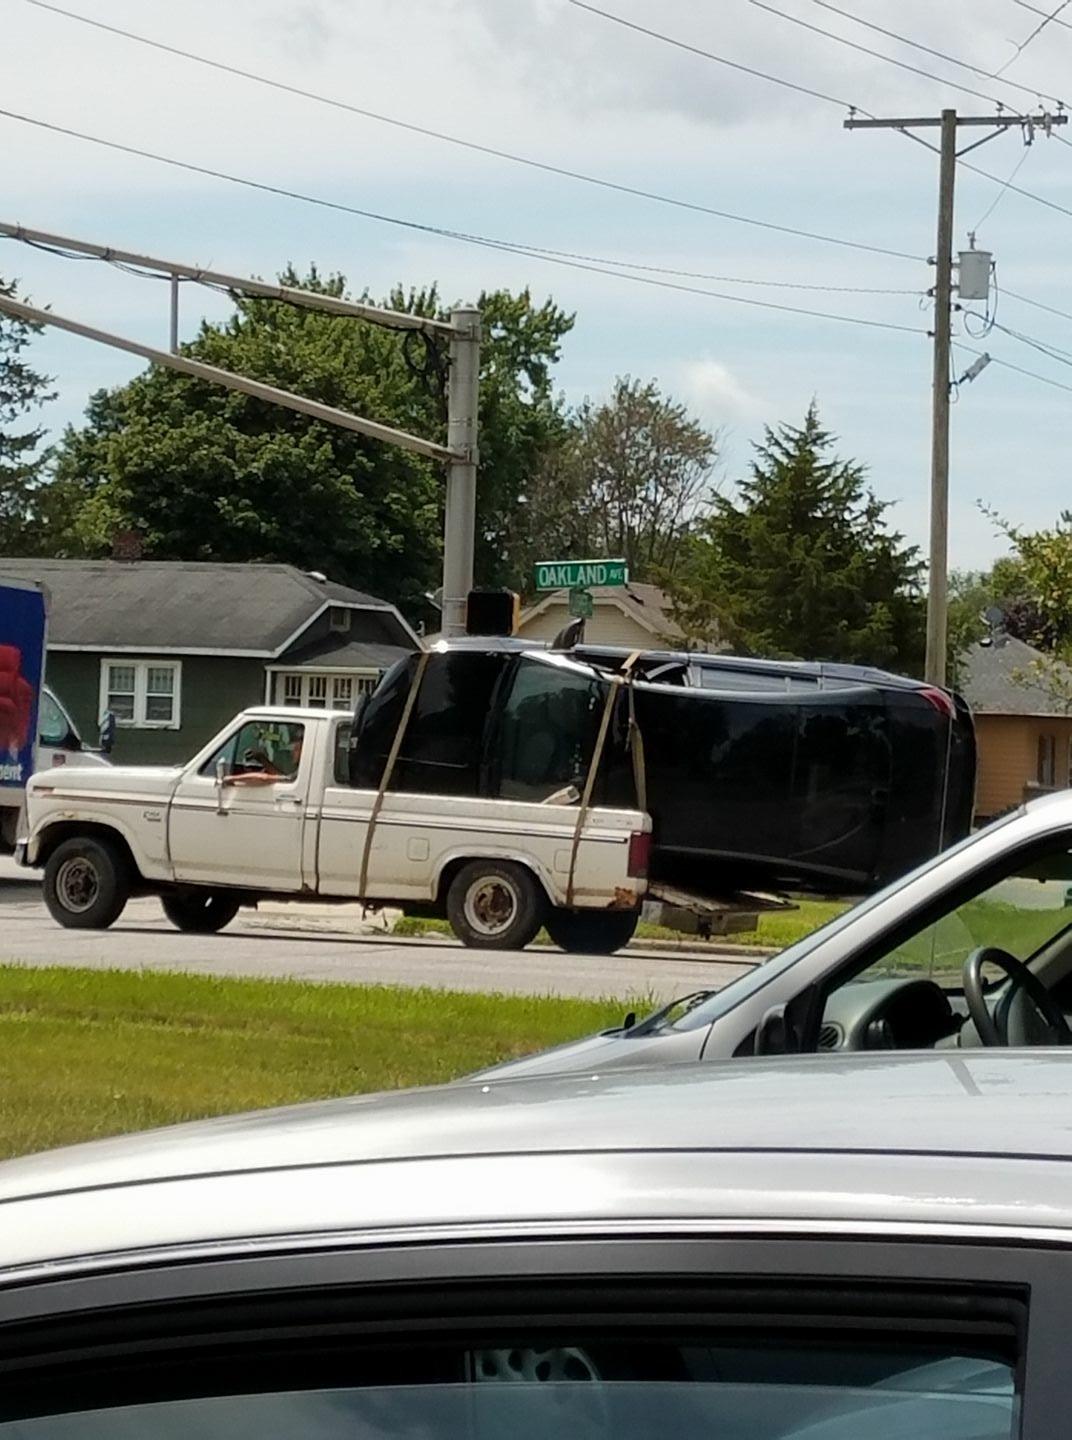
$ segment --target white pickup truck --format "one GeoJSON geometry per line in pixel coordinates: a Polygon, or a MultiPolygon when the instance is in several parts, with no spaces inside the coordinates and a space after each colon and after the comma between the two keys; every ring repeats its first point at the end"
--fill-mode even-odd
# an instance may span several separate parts
{"type": "Polygon", "coordinates": [[[351,788],[348,781],[349,714],[264,706],[243,712],[184,767],[62,769],[36,774],[29,783],[18,857],[23,864],[44,867],[44,896],[54,919],[67,928],[104,928],[115,922],[132,894],[159,893],[168,918],[181,929],[208,934],[225,926],[242,906],[264,898],[367,902],[373,909],[391,904],[448,918],[457,936],[470,946],[514,949],[527,945],[544,924],[557,944],[584,953],[611,953],[631,938],[646,889],[651,820],[642,811],[591,808],[577,833],[578,808],[568,804],[385,792],[377,809],[377,792],[351,788]],[[366,851],[366,836],[375,815],[372,842],[366,851]]]}

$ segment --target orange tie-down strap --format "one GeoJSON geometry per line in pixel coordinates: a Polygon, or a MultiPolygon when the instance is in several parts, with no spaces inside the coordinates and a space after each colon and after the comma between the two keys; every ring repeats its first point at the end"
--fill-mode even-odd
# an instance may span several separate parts
{"type": "Polygon", "coordinates": [[[365,838],[360,869],[358,899],[365,902],[369,864],[375,828],[384,800],[416,702],[431,652],[424,650],[420,654],[400,720],[389,751],[370,815],[365,838]]]}
{"type": "Polygon", "coordinates": [[[628,687],[630,738],[638,805],[646,811],[646,786],[642,743],[635,719],[632,689],[633,669],[642,652],[634,651],[629,655],[620,672],[611,678],[598,732],[586,778],[572,840],[566,897],[567,908],[572,907],[574,897],[575,869],[581,838],[591,805],[591,800],[608,733],[613,712],[619,691],[623,685],[628,687]]]}

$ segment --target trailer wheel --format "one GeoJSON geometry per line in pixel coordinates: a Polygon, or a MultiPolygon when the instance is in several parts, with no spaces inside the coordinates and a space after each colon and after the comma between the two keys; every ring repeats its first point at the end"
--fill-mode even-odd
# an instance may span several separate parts
{"type": "Polygon", "coordinates": [[[71,838],[61,843],[51,855],[45,867],[43,890],[46,904],[53,918],[64,928],[106,929],[117,920],[125,907],[130,891],[130,873],[126,858],[117,846],[104,839],[86,836],[71,838]]]}
{"type": "Polygon", "coordinates": [[[510,862],[474,860],[464,865],[452,880],[447,895],[446,906],[448,918],[456,936],[466,945],[474,948],[523,949],[536,935],[544,921],[547,909],[546,893],[531,872],[521,865],[510,862]]]}
{"type": "Polygon", "coordinates": [[[219,932],[236,917],[241,902],[227,893],[205,889],[169,894],[160,898],[167,919],[179,929],[185,932],[200,934],[207,934],[219,932]]]}
{"type": "Polygon", "coordinates": [[[633,937],[639,920],[639,911],[571,911],[556,908],[548,916],[545,923],[550,937],[559,948],[567,952],[594,955],[609,955],[625,947],[633,937]]]}

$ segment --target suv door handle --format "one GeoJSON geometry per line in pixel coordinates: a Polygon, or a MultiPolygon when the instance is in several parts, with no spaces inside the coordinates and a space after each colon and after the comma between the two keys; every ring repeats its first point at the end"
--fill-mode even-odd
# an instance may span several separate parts
{"type": "Polygon", "coordinates": [[[304,803],[301,797],[281,796],[275,798],[275,805],[280,808],[286,805],[297,807],[301,807],[304,803]]]}

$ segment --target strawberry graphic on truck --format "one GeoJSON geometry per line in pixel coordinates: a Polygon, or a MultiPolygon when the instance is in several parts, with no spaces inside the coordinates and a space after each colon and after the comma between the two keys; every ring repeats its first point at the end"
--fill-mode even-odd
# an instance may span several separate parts
{"type": "Polygon", "coordinates": [[[39,715],[44,673],[48,597],[40,585],[4,578],[0,559],[0,854],[14,847],[26,783],[35,769],[39,715]]]}
{"type": "Polygon", "coordinates": [[[9,763],[17,763],[20,753],[30,741],[36,694],[35,687],[22,673],[22,654],[19,647],[12,645],[0,645],[0,753],[5,753],[9,763]]]}

